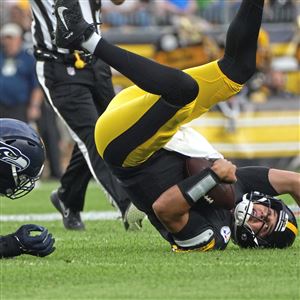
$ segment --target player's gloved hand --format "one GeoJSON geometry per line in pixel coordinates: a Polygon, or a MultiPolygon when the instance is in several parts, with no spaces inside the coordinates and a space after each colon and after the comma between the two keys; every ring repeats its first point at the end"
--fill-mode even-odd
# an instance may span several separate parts
{"type": "Polygon", "coordinates": [[[26,254],[43,257],[48,255],[52,253],[55,249],[55,247],[53,247],[55,240],[46,228],[33,224],[27,224],[20,227],[16,232],[11,235],[15,238],[17,242],[21,252],[21,254],[26,254]],[[35,235],[36,232],[40,232],[40,234],[35,235]]]}

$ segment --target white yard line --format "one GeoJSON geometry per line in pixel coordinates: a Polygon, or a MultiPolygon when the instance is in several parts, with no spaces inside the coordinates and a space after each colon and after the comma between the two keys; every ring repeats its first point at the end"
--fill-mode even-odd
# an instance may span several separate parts
{"type": "MultiPolygon", "coordinates": [[[[54,221],[61,220],[62,216],[58,213],[45,213],[43,214],[29,214],[7,215],[0,215],[0,222],[13,222],[42,221],[54,221]]],[[[82,219],[86,221],[103,220],[114,220],[121,217],[120,213],[115,211],[103,211],[101,212],[91,211],[89,212],[84,212],[80,215],[82,215],[82,219]]],[[[298,206],[294,205],[290,205],[291,210],[294,212],[297,217],[300,217],[300,209],[298,206]]]]}
{"type": "MultiPolygon", "coordinates": [[[[61,220],[62,216],[58,213],[45,213],[43,214],[29,214],[7,215],[0,215],[0,222],[13,222],[18,221],[22,222],[33,221],[52,221],[61,220]]],[[[120,217],[120,213],[115,211],[104,211],[100,212],[92,211],[90,212],[83,212],[81,215],[83,220],[112,220],[116,219],[120,217]]]]}

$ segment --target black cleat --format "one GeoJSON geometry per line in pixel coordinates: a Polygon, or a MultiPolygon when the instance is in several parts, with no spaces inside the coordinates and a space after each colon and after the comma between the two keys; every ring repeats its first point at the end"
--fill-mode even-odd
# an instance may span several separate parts
{"type": "Polygon", "coordinates": [[[88,24],[83,18],[79,2],[76,0],[55,0],[55,15],[57,20],[57,24],[55,34],[55,41],[57,46],[61,48],[70,49],[81,49],[81,43],[87,40],[91,36],[95,29],[93,24],[88,24]]]}
{"type": "Polygon", "coordinates": [[[85,229],[85,226],[81,219],[80,212],[78,211],[73,211],[66,207],[59,197],[57,190],[56,190],[51,193],[50,199],[55,208],[60,212],[63,218],[63,223],[65,228],[69,230],[75,230],[79,231],[85,229]]]}

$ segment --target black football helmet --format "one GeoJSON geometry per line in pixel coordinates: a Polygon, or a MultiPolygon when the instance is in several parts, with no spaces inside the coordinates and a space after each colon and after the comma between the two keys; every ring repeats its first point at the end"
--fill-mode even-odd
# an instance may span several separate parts
{"type": "Polygon", "coordinates": [[[44,146],[39,136],[30,126],[23,122],[18,120],[5,118],[0,118],[0,195],[5,196],[11,199],[16,199],[21,197],[30,192],[34,187],[42,172],[44,164],[45,158],[44,146]]]}
{"type": "Polygon", "coordinates": [[[281,200],[258,192],[252,192],[244,195],[242,201],[237,204],[234,213],[234,228],[232,237],[234,242],[243,248],[256,248],[260,247],[269,248],[284,248],[292,245],[298,232],[298,228],[296,219],[292,211],[281,200]],[[255,233],[253,231],[247,223],[250,217],[256,217],[252,215],[253,207],[253,203],[261,204],[271,208],[277,211],[278,217],[274,230],[269,234],[263,238],[258,235],[259,232],[255,233]]]}

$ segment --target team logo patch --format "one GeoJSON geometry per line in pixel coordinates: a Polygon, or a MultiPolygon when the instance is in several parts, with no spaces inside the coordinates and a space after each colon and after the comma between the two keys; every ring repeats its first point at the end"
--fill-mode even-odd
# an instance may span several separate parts
{"type": "Polygon", "coordinates": [[[25,169],[29,166],[30,162],[29,158],[25,155],[18,149],[12,146],[7,144],[0,141],[0,161],[1,161],[8,164],[13,165],[16,167],[17,171],[21,171],[25,169]]]}
{"type": "Polygon", "coordinates": [[[227,226],[223,226],[220,231],[221,234],[223,238],[225,243],[227,244],[229,242],[231,235],[231,231],[229,227],[227,226]]]}

